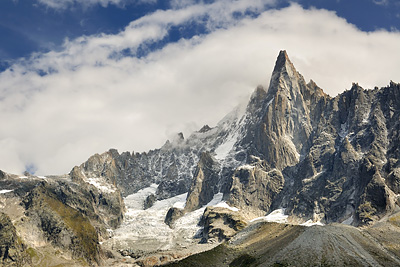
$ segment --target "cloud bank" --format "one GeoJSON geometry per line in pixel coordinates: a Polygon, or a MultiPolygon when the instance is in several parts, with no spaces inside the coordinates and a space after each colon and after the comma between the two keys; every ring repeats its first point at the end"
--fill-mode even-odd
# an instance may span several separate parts
{"type": "Polygon", "coordinates": [[[400,67],[400,33],[383,31],[363,32],[330,11],[313,9],[307,10],[296,4],[280,10],[272,9],[275,1],[235,1],[219,1],[209,4],[177,5],[174,9],[156,12],[132,22],[120,33],[113,35],[86,36],[66,41],[62,49],[44,54],[35,54],[30,59],[22,60],[0,74],[0,119],[3,125],[0,129],[0,169],[18,174],[27,169],[36,170],[38,175],[67,173],[75,165],[79,164],[95,153],[100,153],[110,148],[116,148],[121,151],[144,151],[161,146],[172,133],[183,131],[187,135],[205,124],[214,125],[241,101],[246,101],[258,83],[267,86],[279,50],[286,49],[297,69],[308,79],[312,79],[332,97],[350,87],[352,82],[357,82],[365,88],[388,85],[389,81],[398,79],[400,67]],[[206,33],[171,43],[165,42],[172,28],[181,28],[195,23],[207,28],[206,33]]]}

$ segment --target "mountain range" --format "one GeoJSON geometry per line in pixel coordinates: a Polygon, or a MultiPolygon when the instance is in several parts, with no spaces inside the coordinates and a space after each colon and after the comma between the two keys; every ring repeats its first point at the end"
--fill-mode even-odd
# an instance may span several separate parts
{"type": "Polygon", "coordinates": [[[400,264],[400,217],[398,213],[400,192],[400,84],[392,82],[386,87],[365,90],[355,82],[350,89],[334,97],[328,95],[313,81],[306,82],[304,78],[295,68],[285,51],[280,51],[267,89],[258,85],[245,106],[238,106],[214,127],[206,125],[186,138],[180,133],[160,148],[143,153],[127,152],[120,153],[114,149],[93,156],[66,175],[39,177],[28,174],[21,176],[0,172],[0,241],[0,261],[6,266],[53,266],[60,264],[120,266],[126,264],[149,266],[168,263],[180,266],[243,266],[370,265],[395,266],[400,264]],[[156,228],[165,230],[147,239],[128,235],[135,230],[144,228],[142,236],[156,228]],[[149,226],[150,217],[157,221],[149,226]],[[174,262],[188,256],[184,261],[174,262]]]}

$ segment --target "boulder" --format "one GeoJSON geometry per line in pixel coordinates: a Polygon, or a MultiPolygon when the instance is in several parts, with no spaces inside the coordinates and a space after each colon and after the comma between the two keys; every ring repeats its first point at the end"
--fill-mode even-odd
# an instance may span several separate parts
{"type": "Polygon", "coordinates": [[[244,217],[240,215],[239,211],[233,211],[227,208],[217,207],[207,207],[204,212],[200,223],[204,226],[202,242],[220,242],[228,240],[238,232],[246,227],[247,223],[244,217]]]}

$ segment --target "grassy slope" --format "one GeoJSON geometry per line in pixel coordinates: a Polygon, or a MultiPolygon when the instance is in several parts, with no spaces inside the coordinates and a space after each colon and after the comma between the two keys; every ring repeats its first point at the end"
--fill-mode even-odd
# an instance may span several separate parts
{"type": "Polygon", "coordinates": [[[60,215],[60,216],[69,229],[71,229],[76,236],[78,240],[83,253],[87,259],[91,260],[95,260],[98,256],[98,236],[95,228],[91,225],[90,221],[79,212],[72,208],[64,204],[57,199],[45,195],[44,199],[51,209],[60,215]]]}
{"type": "Polygon", "coordinates": [[[170,266],[400,266],[400,254],[399,245],[400,229],[394,229],[395,225],[386,223],[377,228],[361,229],[349,226],[336,224],[336,225],[306,227],[271,223],[261,223],[250,227],[254,228],[238,235],[229,242],[203,253],[191,256],[181,261],[170,264],[170,266]],[[388,230],[387,234],[383,235],[384,230],[388,230]]]}

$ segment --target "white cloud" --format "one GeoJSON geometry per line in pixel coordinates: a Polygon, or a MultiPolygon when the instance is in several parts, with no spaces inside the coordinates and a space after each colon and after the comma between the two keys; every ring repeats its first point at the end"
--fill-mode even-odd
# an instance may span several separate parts
{"type": "Polygon", "coordinates": [[[174,10],[159,11],[133,22],[118,34],[83,37],[66,42],[62,51],[36,55],[31,59],[15,65],[10,69],[0,74],[0,119],[4,125],[0,129],[0,169],[12,172],[22,172],[27,165],[34,164],[38,169],[38,174],[65,173],[88,158],[92,154],[114,147],[122,151],[130,150],[143,151],[161,146],[171,132],[183,131],[187,134],[205,124],[214,125],[238,103],[247,97],[259,83],[267,85],[278,51],[285,48],[295,65],[307,80],[311,78],[333,96],[351,86],[353,80],[366,88],[386,85],[397,78],[400,67],[400,56],[397,52],[400,44],[400,33],[381,31],[366,33],[359,30],[331,12],[323,10],[304,10],[297,4],[285,9],[261,11],[266,1],[242,1],[219,1],[212,4],[197,4],[174,10]],[[163,39],[172,25],[182,25],[204,19],[204,14],[208,14],[210,33],[170,44],[141,58],[123,56],[123,49],[130,49],[133,55],[141,44],[156,42],[163,39]],[[250,17],[235,20],[231,14],[235,11],[244,11],[249,8],[262,13],[258,18],[250,17]],[[49,73],[40,77],[38,70],[49,73]]]}
{"type": "Polygon", "coordinates": [[[40,4],[44,5],[50,8],[57,9],[66,9],[74,6],[75,5],[81,5],[81,6],[86,8],[90,6],[96,5],[100,5],[104,7],[106,7],[109,5],[113,5],[121,7],[125,6],[126,4],[137,3],[139,4],[144,3],[148,3],[152,4],[157,2],[157,0],[37,0],[40,4]]]}
{"type": "Polygon", "coordinates": [[[388,5],[389,4],[389,0],[372,0],[374,4],[381,5],[388,5]]]}

